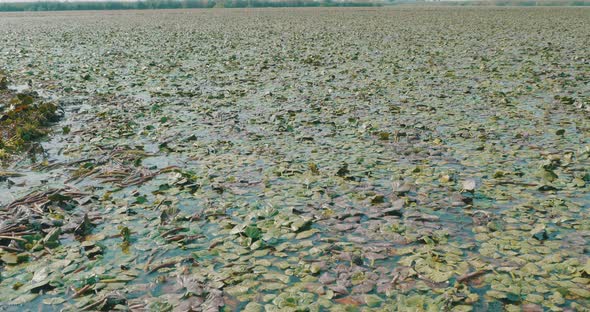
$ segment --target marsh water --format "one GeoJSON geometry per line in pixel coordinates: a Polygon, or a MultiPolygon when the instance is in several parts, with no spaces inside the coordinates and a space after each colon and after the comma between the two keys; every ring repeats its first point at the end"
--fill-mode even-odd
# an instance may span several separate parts
{"type": "Polygon", "coordinates": [[[15,240],[10,232],[2,232],[0,307],[8,311],[108,310],[157,311],[499,311],[590,310],[589,212],[590,202],[590,10],[569,8],[398,8],[193,10],[0,14],[0,66],[11,74],[12,84],[35,91],[64,108],[65,116],[41,143],[45,153],[24,155],[4,169],[0,188],[1,222],[31,231],[15,240]]]}

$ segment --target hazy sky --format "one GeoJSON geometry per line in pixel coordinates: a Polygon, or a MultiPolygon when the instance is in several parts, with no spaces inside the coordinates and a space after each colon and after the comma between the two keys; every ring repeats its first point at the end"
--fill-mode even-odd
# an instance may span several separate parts
{"type": "Polygon", "coordinates": [[[57,2],[93,2],[108,1],[129,2],[133,2],[138,0],[0,0],[0,3],[6,3],[27,2],[46,2],[50,1],[57,2]]]}

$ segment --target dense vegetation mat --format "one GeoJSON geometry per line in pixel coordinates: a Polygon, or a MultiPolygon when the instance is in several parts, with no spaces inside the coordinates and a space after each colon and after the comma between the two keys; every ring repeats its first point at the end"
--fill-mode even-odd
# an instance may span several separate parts
{"type": "Polygon", "coordinates": [[[40,144],[45,152],[34,159],[25,156],[0,183],[1,216],[12,215],[18,222],[2,224],[0,235],[1,260],[0,305],[7,310],[130,311],[582,311],[590,309],[590,266],[588,250],[590,231],[590,67],[590,11],[577,9],[475,9],[374,9],[165,11],[159,12],[63,13],[0,16],[0,60],[11,73],[15,85],[24,85],[63,106],[66,116],[40,144]]]}

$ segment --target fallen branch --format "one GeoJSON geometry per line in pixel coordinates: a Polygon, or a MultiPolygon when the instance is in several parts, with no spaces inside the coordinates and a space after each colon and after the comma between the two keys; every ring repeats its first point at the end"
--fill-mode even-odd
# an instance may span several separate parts
{"type": "Polygon", "coordinates": [[[8,246],[4,246],[0,245],[0,249],[1,249],[12,252],[17,252],[19,253],[24,251],[24,250],[17,248],[8,246]]]}
{"type": "Polygon", "coordinates": [[[178,227],[169,230],[161,234],[161,237],[165,237],[174,233],[184,230],[186,230],[186,228],[182,227],[178,227]]]}
{"type": "Polygon", "coordinates": [[[93,309],[94,308],[106,303],[108,300],[108,298],[104,298],[97,301],[82,308],[81,307],[81,311],[88,311],[93,309]]]}
{"type": "Polygon", "coordinates": [[[171,266],[175,265],[182,261],[177,259],[178,260],[173,260],[166,262],[160,264],[155,266],[149,270],[148,274],[154,273],[155,272],[162,268],[170,267],[171,266]]]}
{"type": "Polygon", "coordinates": [[[71,298],[76,298],[80,296],[90,289],[93,285],[87,284],[73,294],[71,298]]]}
{"type": "Polygon", "coordinates": [[[400,277],[402,275],[398,273],[393,277],[393,278],[391,282],[392,285],[395,285],[400,277]]]}
{"type": "Polygon", "coordinates": [[[466,282],[467,281],[471,279],[479,276],[484,274],[488,272],[490,270],[478,270],[480,271],[471,272],[463,275],[457,278],[457,282],[460,283],[466,282]]]}
{"type": "Polygon", "coordinates": [[[27,240],[20,237],[14,236],[8,236],[0,235],[0,239],[6,239],[15,240],[23,242],[27,242],[27,240]]]}
{"type": "Polygon", "coordinates": [[[151,263],[154,259],[158,250],[159,249],[154,249],[150,254],[146,263],[144,267],[144,271],[148,271],[151,263]]]}

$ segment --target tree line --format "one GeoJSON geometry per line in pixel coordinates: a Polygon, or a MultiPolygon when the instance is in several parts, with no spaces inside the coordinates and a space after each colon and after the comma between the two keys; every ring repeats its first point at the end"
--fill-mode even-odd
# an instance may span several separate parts
{"type": "Polygon", "coordinates": [[[0,11],[8,12],[29,11],[62,11],[85,10],[133,10],[156,9],[179,9],[202,8],[237,8],[260,7],[333,7],[356,6],[379,6],[383,4],[377,2],[359,1],[351,1],[347,2],[341,1],[324,0],[320,1],[304,0],[286,0],[280,1],[272,0],[268,1],[264,0],[147,0],[130,2],[112,1],[80,2],[68,2],[46,1],[19,3],[0,3],[0,11]]]}

